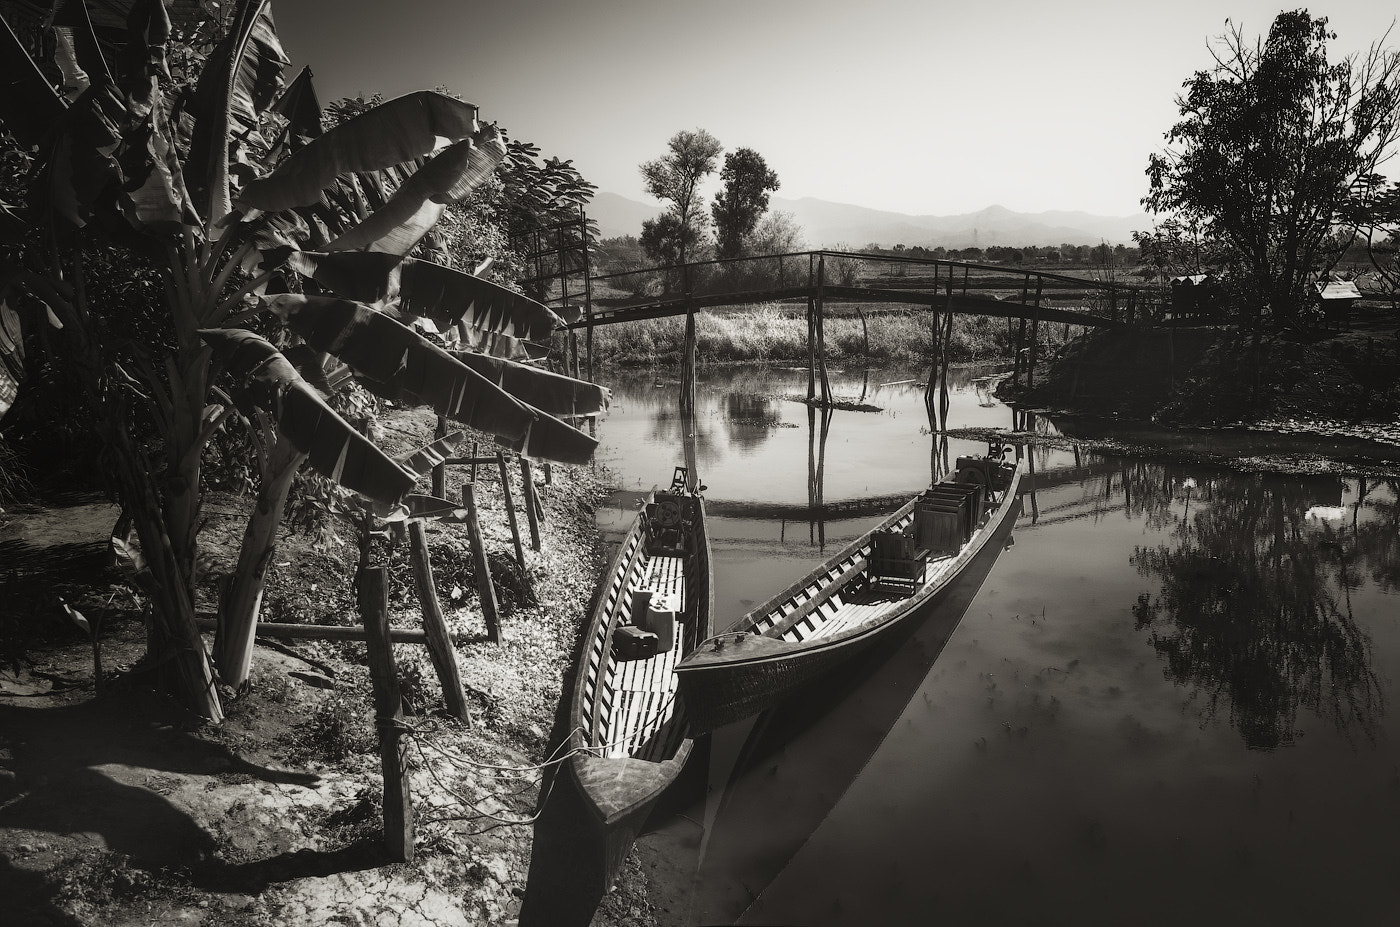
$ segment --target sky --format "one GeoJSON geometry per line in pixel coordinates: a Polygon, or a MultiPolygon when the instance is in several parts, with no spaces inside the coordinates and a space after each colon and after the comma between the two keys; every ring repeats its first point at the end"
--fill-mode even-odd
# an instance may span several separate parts
{"type": "MultiPolygon", "coordinates": [[[[1264,34],[1282,5],[1254,0],[1117,0],[992,0],[512,0],[490,3],[427,0],[278,0],[273,7],[279,34],[294,66],[310,65],[321,102],[356,94],[393,96],[443,85],[480,106],[481,117],[573,164],[599,189],[648,203],[637,165],[664,152],[667,140],[678,130],[705,128],[730,151],[743,146],[759,152],[780,177],[779,197],[810,197],[917,215],[955,215],[998,205],[1021,212],[1076,210],[1115,217],[1139,213],[1148,155],[1163,148],[1183,80],[1212,64],[1209,48],[1231,18],[1251,36],[1264,34]]],[[[1334,59],[1375,43],[1391,28],[1397,9],[1375,0],[1335,0],[1310,6],[1339,36],[1329,46],[1334,59]]],[[[1400,48],[1400,28],[1387,43],[1400,48]]]]}

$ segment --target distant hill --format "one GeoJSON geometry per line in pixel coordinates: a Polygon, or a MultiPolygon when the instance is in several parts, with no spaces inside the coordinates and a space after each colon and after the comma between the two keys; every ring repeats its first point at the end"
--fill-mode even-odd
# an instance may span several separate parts
{"type": "MultiPolygon", "coordinates": [[[[1130,244],[1132,231],[1149,229],[1153,221],[1144,214],[1116,217],[1100,216],[1078,211],[1053,211],[1031,214],[1015,212],[995,205],[974,213],[953,216],[911,215],[810,198],[790,199],[773,197],[770,209],[791,213],[804,232],[810,247],[845,245],[857,249],[874,242],[887,247],[897,244],[955,248],[1002,246],[1117,243],[1130,244]]],[[[642,222],[659,214],[660,207],[599,191],[589,209],[589,216],[598,222],[603,238],[639,234],[642,222]]]]}
{"type": "Polygon", "coordinates": [[[643,222],[660,214],[661,208],[605,191],[598,191],[587,209],[587,216],[598,223],[601,237],[610,238],[627,235],[638,236],[643,222]]]}

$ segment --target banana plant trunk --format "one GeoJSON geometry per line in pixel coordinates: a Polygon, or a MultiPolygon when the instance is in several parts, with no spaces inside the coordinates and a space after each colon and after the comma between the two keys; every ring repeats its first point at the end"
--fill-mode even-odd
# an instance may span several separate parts
{"type": "MultiPolygon", "coordinates": [[[[154,604],[148,628],[148,656],[159,661],[168,658],[176,676],[172,687],[194,712],[217,724],[224,719],[213,673],[196,620],[191,574],[192,562],[186,565],[177,553],[166,518],[169,510],[190,510],[190,501],[172,497],[170,508],[162,508],[150,475],[125,428],[107,427],[100,430],[110,446],[115,447],[118,474],[151,575],[148,589],[154,604]]],[[[197,491],[197,485],[178,480],[169,490],[172,496],[197,491]]]]}
{"type": "Polygon", "coordinates": [[[248,683],[257,622],[268,569],[276,550],[278,532],[289,491],[296,474],[307,454],[298,450],[284,437],[279,436],[269,455],[254,510],[249,517],[236,570],[223,600],[215,645],[215,660],[221,681],[240,692],[248,683]]]}

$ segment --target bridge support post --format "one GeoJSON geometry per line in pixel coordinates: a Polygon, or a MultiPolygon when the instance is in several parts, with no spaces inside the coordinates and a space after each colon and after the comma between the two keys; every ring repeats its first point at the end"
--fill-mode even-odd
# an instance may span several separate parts
{"type": "Polygon", "coordinates": [[[816,308],[816,323],[817,365],[821,388],[821,401],[824,407],[829,407],[832,401],[828,375],[825,360],[824,318],[824,257],[819,255],[817,269],[816,308]]]}
{"type": "MultiPolygon", "coordinates": [[[[586,363],[587,377],[590,382],[594,382],[594,338],[593,309],[591,301],[591,262],[588,256],[587,248],[585,248],[584,255],[585,288],[584,292],[586,326],[586,363]]],[[[585,242],[586,240],[586,226],[585,228],[585,242]]]]}
{"type": "Polygon", "coordinates": [[[807,399],[809,403],[816,398],[816,358],[815,354],[816,344],[815,334],[816,328],[816,311],[814,294],[815,286],[814,257],[809,252],[808,297],[807,301],[808,387],[807,399]]]}
{"type": "Polygon", "coordinates": [[[1035,384],[1035,370],[1038,346],[1038,306],[1033,311],[1030,329],[1030,340],[1027,370],[1027,389],[1033,388],[1035,384]]]}
{"type": "Polygon", "coordinates": [[[694,306],[692,302],[688,268],[682,266],[682,283],[685,295],[686,323],[682,358],[680,408],[684,411],[694,411],[696,399],[696,370],[697,356],[694,306]]]}

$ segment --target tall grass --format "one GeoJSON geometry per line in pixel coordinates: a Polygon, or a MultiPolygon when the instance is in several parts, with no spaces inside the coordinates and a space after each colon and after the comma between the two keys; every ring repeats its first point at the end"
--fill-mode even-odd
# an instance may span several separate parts
{"type": "MultiPolygon", "coordinates": [[[[807,354],[807,327],[804,309],[768,302],[745,309],[722,312],[699,311],[696,315],[697,355],[702,363],[787,361],[805,361],[807,354]]],[[[932,316],[926,311],[883,309],[865,312],[868,335],[868,349],[860,318],[851,312],[827,316],[825,328],[826,357],[834,361],[906,362],[923,361],[933,354],[932,316]]],[[[678,364],[683,348],[685,320],[679,317],[602,326],[594,331],[595,358],[603,364],[678,364]]],[[[1013,349],[1006,320],[960,314],[955,316],[951,350],[954,360],[987,360],[1010,356],[1013,349]]],[[[1051,334],[1048,325],[1041,328],[1043,338],[1051,334]]]]}

